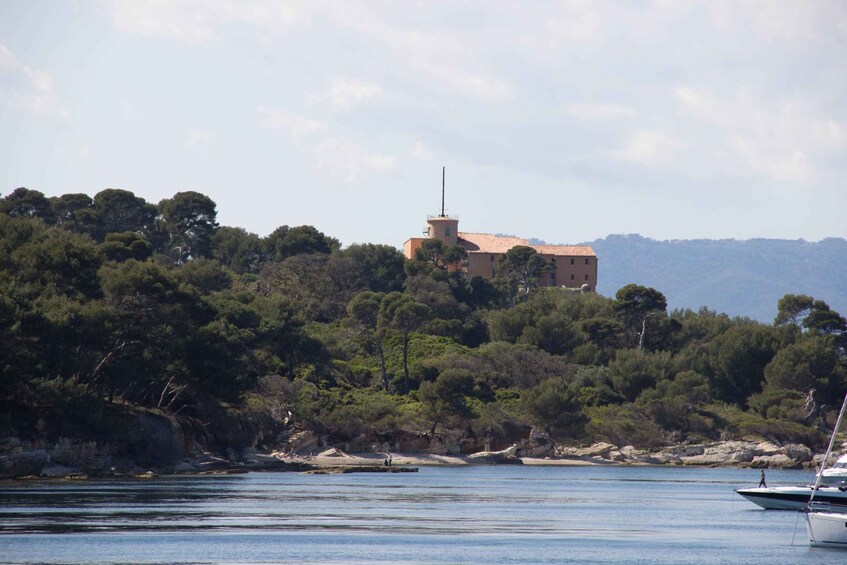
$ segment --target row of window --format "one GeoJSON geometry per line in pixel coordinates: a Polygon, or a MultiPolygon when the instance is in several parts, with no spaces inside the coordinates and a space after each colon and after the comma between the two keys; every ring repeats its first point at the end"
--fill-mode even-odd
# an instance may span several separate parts
{"type": "MultiPolygon", "coordinates": [[[[489,256],[492,263],[495,261],[495,255],[493,254],[489,256]]],[[[570,258],[570,263],[571,265],[575,265],[575,258],[570,258]]],[[[586,257],[585,261],[585,265],[589,265],[590,263],[590,259],[586,257]]]]}
{"type": "MultiPolygon", "coordinates": [[[[573,274],[570,275],[570,280],[573,281],[575,281],[575,275],[573,274]]],[[[589,280],[589,275],[587,274],[584,275],[584,280],[587,281],[589,280]]],[[[557,277],[553,276],[552,279],[554,283],[556,282],[556,278],[557,277]]]]}

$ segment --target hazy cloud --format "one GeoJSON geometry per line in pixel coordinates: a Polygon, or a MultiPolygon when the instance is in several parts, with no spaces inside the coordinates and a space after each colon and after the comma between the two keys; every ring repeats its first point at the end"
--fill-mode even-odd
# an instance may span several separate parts
{"type": "Polygon", "coordinates": [[[20,62],[12,51],[0,43],[0,105],[19,111],[23,111],[46,118],[62,121],[68,120],[71,113],[58,102],[53,86],[53,80],[51,75],[44,71],[34,69],[20,62]]]}
{"type": "Polygon", "coordinates": [[[745,164],[750,171],[763,174],[774,180],[806,183],[813,181],[815,174],[815,161],[823,162],[847,150],[846,124],[827,117],[817,116],[807,102],[786,97],[759,96],[749,87],[739,87],[730,96],[722,96],[705,88],[679,87],[674,90],[686,114],[701,121],[702,125],[716,131],[715,149],[723,154],[729,153],[745,164]]]}
{"type": "Polygon", "coordinates": [[[327,125],[323,122],[316,120],[303,117],[287,111],[272,110],[262,106],[257,109],[264,117],[261,124],[266,128],[285,130],[289,132],[292,137],[297,138],[309,134],[323,131],[327,129],[327,125]]]}
{"type": "Polygon", "coordinates": [[[203,145],[207,145],[211,138],[210,134],[202,132],[196,130],[192,130],[188,132],[186,140],[186,144],[190,147],[198,146],[203,145]]]}
{"type": "Polygon", "coordinates": [[[389,170],[395,166],[396,158],[390,155],[373,154],[349,140],[341,142],[334,138],[329,138],[314,146],[313,150],[317,156],[316,166],[320,169],[327,170],[334,176],[343,178],[346,182],[352,182],[363,176],[389,170]]]}
{"type": "Polygon", "coordinates": [[[410,156],[417,160],[424,161],[430,161],[433,159],[433,155],[430,149],[422,142],[418,141],[410,151],[410,156]]]}
{"type": "Polygon", "coordinates": [[[654,168],[671,162],[683,147],[682,143],[670,136],[660,131],[652,130],[639,130],[629,136],[624,145],[613,153],[614,157],[620,160],[637,164],[650,168],[654,168]]]}
{"type": "Polygon", "coordinates": [[[329,103],[331,108],[334,112],[349,112],[366,101],[379,97],[383,93],[383,89],[379,85],[360,80],[343,78],[338,78],[332,84],[328,91],[314,98],[317,101],[325,101],[329,103]]]}
{"type": "Polygon", "coordinates": [[[76,160],[82,161],[87,160],[90,155],[90,149],[88,144],[79,144],[77,145],[70,145],[64,146],[59,149],[59,154],[64,157],[70,157],[76,160]]]}
{"type": "Polygon", "coordinates": [[[568,107],[567,111],[570,116],[580,120],[608,120],[624,118],[635,118],[638,114],[634,109],[612,104],[587,104],[572,104],[568,107]]]}
{"type": "Polygon", "coordinates": [[[119,32],[149,36],[161,36],[193,43],[203,43],[215,38],[220,27],[232,23],[247,23],[267,30],[284,31],[295,21],[298,11],[304,5],[296,2],[282,2],[273,0],[102,0],[110,11],[114,26],[119,32]]]}

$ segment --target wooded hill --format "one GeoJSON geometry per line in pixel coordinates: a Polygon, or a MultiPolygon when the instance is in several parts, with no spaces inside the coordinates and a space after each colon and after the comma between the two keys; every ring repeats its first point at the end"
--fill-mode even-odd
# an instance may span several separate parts
{"type": "Polygon", "coordinates": [[[589,243],[600,258],[601,275],[597,292],[612,297],[617,289],[631,281],[661,289],[668,297],[669,307],[698,309],[704,305],[732,316],[747,316],[762,322],[772,322],[777,313],[777,301],[786,294],[807,294],[825,301],[835,310],[847,313],[847,239],[828,238],[816,243],[799,240],[756,239],[744,240],[688,240],[658,241],[635,235],[612,235],[589,243]]]}
{"type": "MultiPolygon", "coordinates": [[[[465,450],[506,447],[536,427],[567,443],[602,441],[649,448],[671,442],[750,436],[819,445],[823,427],[845,391],[845,319],[813,296],[789,292],[774,305],[776,323],[762,323],[705,309],[668,311],[665,295],[632,279],[615,291],[615,298],[538,288],[537,279],[550,266],[529,248],[515,248],[504,257],[494,282],[446,271],[446,265],[461,258],[463,251],[429,240],[411,262],[389,245],[357,244],[342,248],[337,240],[310,226],[282,226],[266,237],[217,224],[215,203],[203,194],[185,191],[154,205],[123,189],[48,198],[35,190],[19,189],[0,200],[0,436],[50,442],[60,437],[118,440],[118,414],[141,411],[161,413],[178,422],[191,441],[221,451],[276,447],[294,430],[312,430],[327,443],[362,448],[372,443],[417,438],[422,449],[451,435],[465,450]]],[[[601,279],[611,279],[609,263],[603,263],[601,279]]]]}

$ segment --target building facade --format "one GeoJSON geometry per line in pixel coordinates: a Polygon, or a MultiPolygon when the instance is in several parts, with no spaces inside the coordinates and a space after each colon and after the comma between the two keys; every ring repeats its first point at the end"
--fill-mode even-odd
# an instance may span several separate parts
{"type": "Polygon", "coordinates": [[[408,260],[414,258],[415,252],[427,238],[439,239],[448,245],[458,245],[464,248],[467,253],[467,260],[460,266],[470,278],[477,276],[489,279],[493,278],[497,271],[500,256],[516,246],[528,246],[536,250],[541,256],[555,265],[553,273],[544,275],[540,282],[541,286],[556,286],[585,291],[596,291],[598,267],[597,255],[590,246],[540,245],[531,245],[526,239],[458,231],[459,218],[447,216],[432,216],[428,218],[427,237],[411,238],[404,243],[404,254],[408,260]]]}

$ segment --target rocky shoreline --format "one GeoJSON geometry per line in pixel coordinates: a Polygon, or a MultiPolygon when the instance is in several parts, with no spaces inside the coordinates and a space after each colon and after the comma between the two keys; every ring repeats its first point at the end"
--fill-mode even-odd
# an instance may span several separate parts
{"type": "MultiPolygon", "coordinates": [[[[116,456],[94,442],[76,442],[63,438],[52,445],[33,445],[7,439],[0,454],[0,478],[59,478],[78,479],[100,477],[120,477],[144,479],[164,474],[227,474],[262,470],[303,472],[331,468],[365,467],[368,471],[385,465],[389,445],[374,445],[369,452],[349,454],[337,448],[328,448],[318,451],[310,438],[301,436],[301,441],[287,445],[284,450],[265,453],[250,451],[238,455],[218,456],[196,450],[168,464],[141,466],[136,462],[116,456]]],[[[455,453],[392,453],[392,466],[524,464],[533,465],[647,465],[733,467],[764,469],[811,469],[819,467],[822,457],[801,444],[778,445],[767,441],[727,441],[710,443],[673,445],[657,450],[642,450],[629,446],[616,446],[609,443],[597,443],[588,447],[556,445],[545,438],[537,436],[502,450],[465,454],[455,453]]]]}

